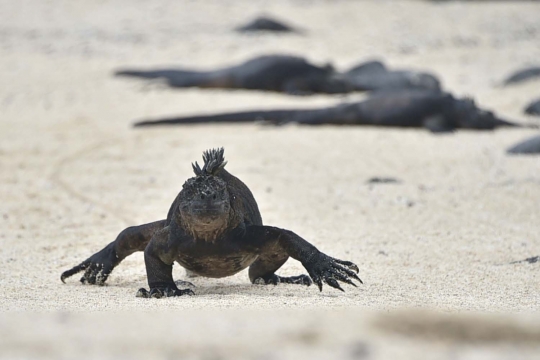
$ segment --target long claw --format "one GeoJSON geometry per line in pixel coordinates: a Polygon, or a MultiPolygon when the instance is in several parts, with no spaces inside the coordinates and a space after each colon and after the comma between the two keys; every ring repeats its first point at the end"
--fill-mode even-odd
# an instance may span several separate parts
{"type": "Polygon", "coordinates": [[[341,266],[334,266],[334,268],[344,272],[346,274],[350,277],[351,277],[357,280],[362,284],[363,284],[362,280],[358,277],[356,273],[349,269],[345,267],[341,266]]]}
{"type": "Polygon", "coordinates": [[[311,277],[314,283],[317,284],[317,285],[319,289],[321,293],[322,291],[322,289],[323,285],[320,277],[318,276],[313,276],[311,277]]]}
{"type": "Polygon", "coordinates": [[[143,298],[148,298],[149,296],[149,294],[147,290],[143,288],[140,288],[137,292],[136,297],[143,298]]]}
{"type": "Polygon", "coordinates": [[[354,274],[350,275],[350,276],[357,280],[362,284],[363,284],[363,281],[355,274],[354,274]]]}
{"type": "Polygon", "coordinates": [[[333,272],[332,270],[333,277],[340,281],[344,282],[355,287],[357,287],[357,285],[344,275],[334,270],[333,272]]]}
{"type": "Polygon", "coordinates": [[[66,271],[61,274],[61,280],[64,284],[65,283],[65,279],[81,271],[86,269],[88,265],[87,262],[84,262],[76,266],[71,269],[66,271]]]}
{"type": "Polygon", "coordinates": [[[345,266],[353,270],[357,273],[359,272],[359,269],[357,265],[349,261],[339,260],[340,259],[335,259],[333,260],[340,264],[345,266]]]}
{"type": "Polygon", "coordinates": [[[330,286],[337,289],[341,290],[343,293],[344,291],[340,286],[338,282],[334,278],[330,277],[329,278],[325,278],[325,282],[330,286]]]}

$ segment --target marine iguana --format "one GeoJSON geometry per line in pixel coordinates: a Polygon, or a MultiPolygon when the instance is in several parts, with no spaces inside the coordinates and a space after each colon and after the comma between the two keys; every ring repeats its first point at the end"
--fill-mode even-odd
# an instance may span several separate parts
{"type": "Polygon", "coordinates": [[[503,85],[510,85],[519,83],[523,82],[537,78],[540,78],[540,67],[528,67],[530,68],[525,68],[517,71],[511,74],[508,78],[504,80],[503,85]]]}
{"type": "Polygon", "coordinates": [[[164,79],[169,86],[179,88],[193,87],[208,88],[222,88],[260,90],[282,92],[294,95],[307,95],[316,93],[339,94],[360,91],[373,91],[403,89],[423,89],[436,91],[440,90],[440,82],[434,75],[426,73],[408,70],[388,70],[380,61],[370,61],[361,64],[343,73],[337,72],[330,63],[322,67],[311,64],[305,58],[283,55],[268,55],[254,58],[241,64],[212,71],[197,71],[178,69],[137,70],[125,69],[116,71],[115,76],[129,76],[150,79],[164,79]]]}
{"type": "Polygon", "coordinates": [[[527,262],[527,263],[531,264],[535,263],[540,262],[540,256],[533,256],[535,257],[530,257],[523,260],[514,261],[509,263],[510,264],[514,264],[527,262]]]}
{"type": "Polygon", "coordinates": [[[141,70],[134,70],[128,69],[115,71],[115,76],[131,76],[152,79],[158,78],[164,79],[170,87],[184,88],[189,87],[243,89],[283,92],[292,94],[329,93],[346,93],[353,90],[350,84],[334,71],[333,67],[329,64],[321,67],[312,64],[303,58],[299,57],[283,55],[268,55],[254,58],[238,65],[211,71],[197,71],[177,69],[141,70]]]}
{"type": "Polygon", "coordinates": [[[277,20],[265,16],[261,16],[256,18],[252,21],[235,29],[238,32],[270,32],[287,33],[298,32],[296,29],[277,20]]]}
{"type": "Polygon", "coordinates": [[[514,145],[507,150],[507,153],[515,155],[520,154],[540,154],[540,134],[531,138],[529,138],[514,145]]]}
{"type": "Polygon", "coordinates": [[[424,127],[433,132],[440,132],[451,131],[458,128],[486,130],[490,130],[500,126],[521,126],[498,118],[492,112],[479,109],[471,98],[456,99],[451,94],[419,90],[375,93],[372,97],[360,102],[348,103],[326,108],[293,110],[259,110],[211,115],[179,117],[157,120],[140,121],[133,125],[137,127],[159,125],[232,122],[252,122],[260,119],[272,124],[295,123],[310,125],[332,124],[337,125],[365,125],[407,127],[424,127]]]}
{"type": "Polygon", "coordinates": [[[362,282],[357,275],[359,269],[354,263],[333,258],[323,253],[310,243],[291,231],[275,227],[263,225],[257,204],[249,188],[240,180],[225,170],[224,148],[205,151],[203,155],[204,163],[202,168],[196,163],[192,164],[195,176],[187,180],[171,206],[166,219],[138,226],[130,227],[121,232],[113,242],[86,260],[61,275],[62,283],[68,277],[84,270],[83,283],[103,285],[111,272],[124,258],[137,251],[144,251],[149,290],[142,288],[137,293],[138,297],[154,297],[192,295],[193,291],[189,289],[178,289],[172,277],[172,266],[175,261],[188,270],[198,275],[216,278],[230,276],[249,266],[249,277],[252,283],[263,284],[285,283],[311,285],[314,281],[322,292],[323,282],[332,287],[343,291],[339,282],[356,286],[352,279],[362,282]],[[310,275],[285,277],[274,274],[290,257],[300,261],[310,275]]]}

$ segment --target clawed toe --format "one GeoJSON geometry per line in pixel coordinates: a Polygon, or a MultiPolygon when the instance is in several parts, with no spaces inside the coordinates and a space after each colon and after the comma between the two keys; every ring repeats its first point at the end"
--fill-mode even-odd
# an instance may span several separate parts
{"type": "Polygon", "coordinates": [[[363,284],[362,280],[357,275],[359,269],[354,263],[347,261],[332,258],[322,253],[319,254],[319,255],[313,258],[310,262],[305,265],[314,283],[316,283],[320,291],[322,291],[323,283],[325,283],[330,286],[341,291],[344,291],[340,284],[340,282],[348,284],[355,287],[358,286],[352,281],[355,280],[363,284]]]}
{"type": "Polygon", "coordinates": [[[293,276],[289,277],[284,277],[274,274],[266,278],[262,277],[256,278],[253,282],[253,284],[260,285],[276,285],[280,283],[291,284],[296,284],[308,286],[312,285],[312,281],[310,277],[306,275],[293,276]]]}
{"type": "Polygon", "coordinates": [[[359,269],[357,265],[349,261],[346,261],[332,258],[335,262],[347,268],[356,272],[357,273],[359,273],[359,269]]]}
{"type": "Polygon", "coordinates": [[[197,286],[192,283],[187,281],[181,280],[176,280],[175,283],[176,286],[181,287],[190,287],[194,288],[197,286]]]}
{"type": "Polygon", "coordinates": [[[84,275],[80,278],[80,282],[84,284],[96,285],[104,285],[108,277],[116,265],[121,261],[118,257],[114,249],[113,242],[103,249],[78,265],[62,273],[60,279],[64,284],[66,279],[80,272],[84,271],[84,275]]]}
{"type": "Polygon", "coordinates": [[[305,275],[298,275],[300,276],[282,277],[281,278],[281,282],[287,283],[290,284],[297,284],[301,285],[310,286],[314,283],[313,282],[309,276],[305,275]]]}
{"type": "Polygon", "coordinates": [[[136,293],[136,297],[143,298],[154,298],[158,299],[164,297],[173,297],[187,295],[191,296],[196,294],[190,289],[183,289],[161,288],[153,288],[149,291],[141,287],[136,293]]]}
{"type": "Polygon", "coordinates": [[[338,281],[331,277],[329,279],[328,277],[325,281],[328,285],[334,288],[338,289],[343,292],[345,292],[344,291],[339,284],[338,281]]]}
{"type": "Polygon", "coordinates": [[[136,297],[141,298],[148,298],[149,296],[149,292],[145,289],[144,288],[140,288],[137,292],[136,295],[136,297]]]}

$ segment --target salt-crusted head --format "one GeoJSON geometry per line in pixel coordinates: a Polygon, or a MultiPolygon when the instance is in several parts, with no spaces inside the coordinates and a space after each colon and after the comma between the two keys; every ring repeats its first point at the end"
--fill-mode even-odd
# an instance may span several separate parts
{"type": "Polygon", "coordinates": [[[179,195],[178,212],[181,222],[192,234],[196,239],[213,240],[226,229],[230,218],[231,204],[226,182],[221,178],[217,176],[227,163],[224,160],[224,148],[207,150],[203,154],[204,166],[201,168],[196,161],[192,166],[196,176],[189,179],[185,182],[179,195]]]}

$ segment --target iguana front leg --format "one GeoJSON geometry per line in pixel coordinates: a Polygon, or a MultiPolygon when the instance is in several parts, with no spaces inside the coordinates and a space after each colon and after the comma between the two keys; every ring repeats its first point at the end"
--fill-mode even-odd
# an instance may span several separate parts
{"type": "Polygon", "coordinates": [[[138,290],[136,296],[144,298],[156,298],[187,295],[195,295],[191,289],[178,289],[176,284],[173,279],[172,274],[172,268],[174,261],[175,247],[169,243],[169,235],[170,227],[167,227],[155,233],[150,242],[145,249],[145,261],[149,290],[142,288],[138,290]]]}
{"type": "Polygon", "coordinates": [[[83,283],[103,285],[114,268],[125,258],[135,252],[144,250],[155,232],[165,227],[165,220],[158,221],[138,226],[128,227],[119,234],[116,239],[104,248],[73,268],[62,273],[61,277],[61,281],[65,283],[65,279],[84,270],[85,272],[80,281],[83,283]]]}
{"type": "MultiPolygon", "coordinates": [[[[276,247],[281,248],[283,253],[301,262],[308,272],[310,277],[318,286],[320,291],[324,282],[330,286],[343,291],[338,281],[346,283],[353,286],[357,285],[351,280],[354,279],[362,283],[361,279],[357,275],[359,269],[353,262],[333,258],[321,252],[314,246],[296,234],[290,231],[274,227],[264,226],[248,226],[241,239],[243,245],[247,247],[257,247],[261,258],[271,258],[267,254],[274,252],[276,247]]],[[[250,268],[250,277],[252,282],[258,278],[271,279],[275,277],[274,271],[282,265],[285,261],[275,258],[281,262],[272,268],[272,263],[266,260],[266,267],[256,261],[250,268]]]]}

